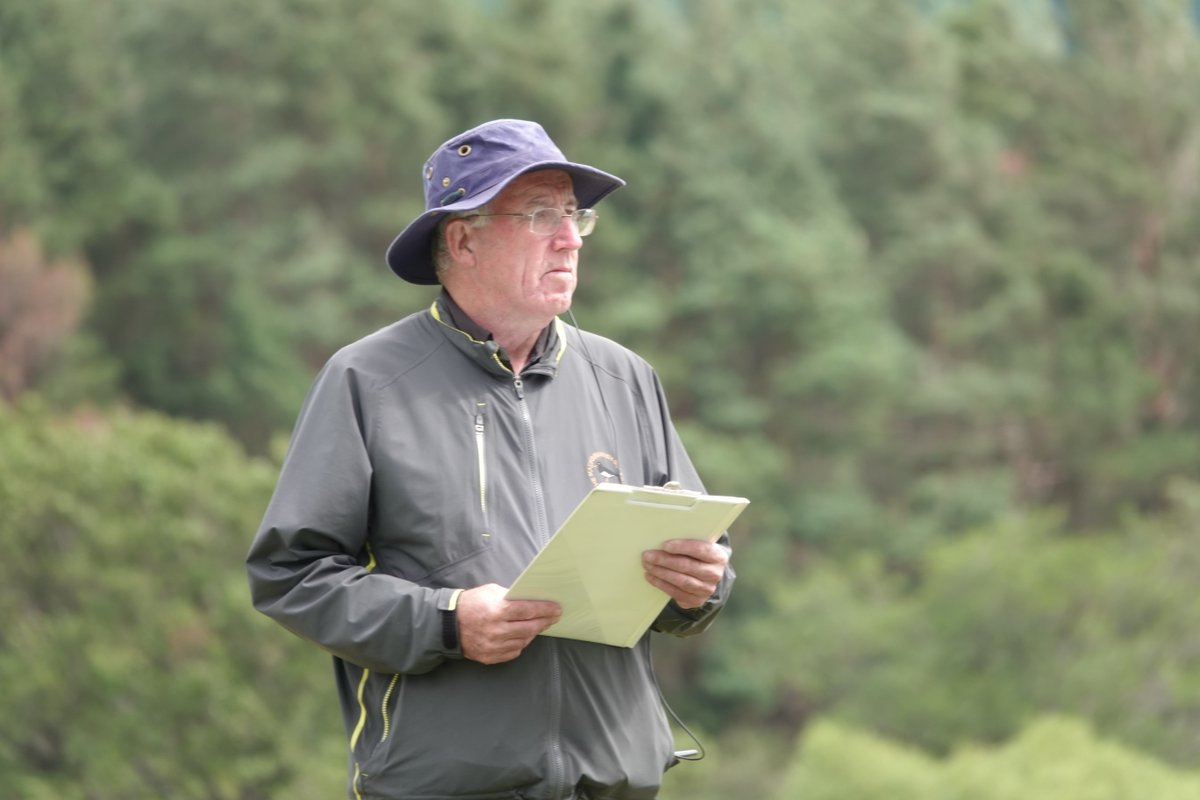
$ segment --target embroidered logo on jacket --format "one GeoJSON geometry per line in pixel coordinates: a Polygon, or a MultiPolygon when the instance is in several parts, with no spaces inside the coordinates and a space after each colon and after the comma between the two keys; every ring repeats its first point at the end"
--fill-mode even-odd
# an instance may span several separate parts
{"type": "Polygon", "coordinates": [[[599,450],[589,456],[586,467],[588,475],[594,486],[603,483],[623,483],[623,478],[620,471],[620,466],[615,456],[599,450]]]}

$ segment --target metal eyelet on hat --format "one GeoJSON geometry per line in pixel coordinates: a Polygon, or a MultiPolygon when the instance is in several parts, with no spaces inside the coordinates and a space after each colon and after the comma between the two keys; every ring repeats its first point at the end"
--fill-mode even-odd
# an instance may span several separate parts
{"type": "Polygon", "coordinates": [[[471,145],[467,144],[462,144],[458,149],[458,156],[465,156],[469,155],[472,151],[471,145]]]}
{"type": "Polygon", "coordinates": [[[444,177],[442,180],[442,186],[447,188],[450,184],[452,180],[448,177],[444,177]]]}
{"type": "Polygon", "coordinates": [[[433,167],[429,166],[426,170],[425,175],[426,180],[431,180],[433,175],[433,167]]]}

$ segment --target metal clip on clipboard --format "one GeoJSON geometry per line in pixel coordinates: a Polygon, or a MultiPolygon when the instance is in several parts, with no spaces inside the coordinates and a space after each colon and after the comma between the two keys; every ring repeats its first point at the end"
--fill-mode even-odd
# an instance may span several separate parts
{"type": "Polygon", "coordinates": [[[631,491],[628,502],[659,506],[672,506],[686,508],[692,508],[703,495],[699,491],[686,490],[676,481],[670,481],[661,487],[645,486],[631,491]]]}

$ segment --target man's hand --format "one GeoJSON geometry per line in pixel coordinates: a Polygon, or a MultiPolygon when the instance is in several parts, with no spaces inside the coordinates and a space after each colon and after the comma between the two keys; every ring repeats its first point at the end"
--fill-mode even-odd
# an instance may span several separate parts
{"type": "Polygon", "coordinates": [[[693,609],[702,606],[715,592],[723,575],[729,559],[728,551],[716,544],[701,540],[685,539],[673,539],[664,543],[661,549],[643,552],[643,565],[648,582],[668,594],[681,609],[693,609]]]}
{"type": "Polygon", "coordinates": [[[486,664],[500,663],[514,659],[525,649],[535,636],[557,621],[561,615],[561,608],[555,602],[531,600],[508,600],[505,596],[507,589],[495,584],[487,584],[463,592],[459,597],[456,611],[460,644],[464,657],[486,664]]]}

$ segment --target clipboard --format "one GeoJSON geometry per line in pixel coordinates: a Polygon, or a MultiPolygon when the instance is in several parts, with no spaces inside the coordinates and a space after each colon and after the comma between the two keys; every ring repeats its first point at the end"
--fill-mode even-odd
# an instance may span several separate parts
{"type": "Polygon", "coordinates": [[[746,498],[710,495],[679,489],[677,483],[661,487],[639,487],[603,482],[592,489],[508,590],[507,598],[552,600],[562,605],[562,618],[540,634],[626,647],[635,645],[669,601],[669,595],[646,582],[640,553],[660,547],[667,539],[688,538],[716,541],[749,503],[746,498]]]}

